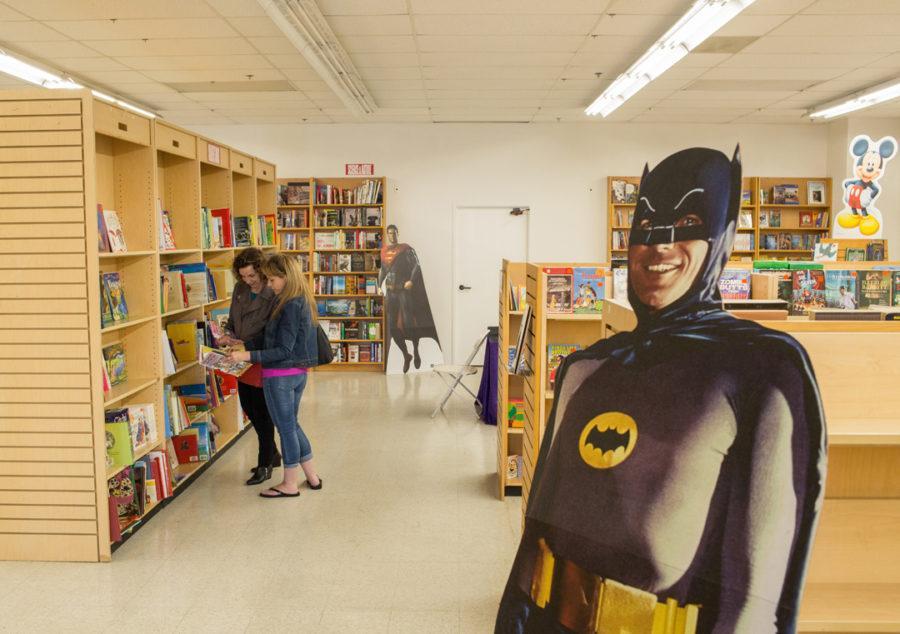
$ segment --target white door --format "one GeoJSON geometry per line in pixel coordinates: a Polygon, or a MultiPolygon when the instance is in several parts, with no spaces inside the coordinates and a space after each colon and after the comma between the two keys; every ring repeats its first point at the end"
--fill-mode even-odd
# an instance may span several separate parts
{"type": "MultiPolygon", "coordinates": [[[[527,261],[528,207],[465,207],[454,209],[454,234],[452,355],[454,364],[463,364],[470,354],[474,345],[490,326],[497,326],[499,318],[499,291],[502,259],[520,262],[527,261]]],[[[481,356],[476,362],[481,363],[481,356]]]]}

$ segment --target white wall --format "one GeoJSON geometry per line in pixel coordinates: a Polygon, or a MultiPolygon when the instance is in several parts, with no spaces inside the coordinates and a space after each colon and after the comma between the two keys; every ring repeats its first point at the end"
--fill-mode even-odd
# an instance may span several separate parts
{"type": "Polygon", "coordinates": [[[828,127],[820,125],[775,126],[624,124],[337,124],[333,125],[215,126],[198,128],[199,132],[275,162],[279,177],[342,176],[345,162],[374,162],[377,175],[388,176],[388,219],[399,226],[402,241],[410,243],[420,256],[439,333],[445,350],[449,350],[450,338],[452,208],[456,205],[527,205],[531,207],[529,260],[536,261],[603,261],[606,253],[606,176],[639,175],[646,160],[652,165],[673,152],[691,146],[715,147],[731,156],[737,142],[741,143],[744,173],[753,176],[828,176],[828,127]]]}

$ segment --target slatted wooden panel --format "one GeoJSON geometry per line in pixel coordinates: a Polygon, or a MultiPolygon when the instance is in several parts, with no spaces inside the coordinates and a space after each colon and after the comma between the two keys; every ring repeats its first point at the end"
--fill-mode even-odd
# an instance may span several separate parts
{"type": "Polygon", "coordinates": [[[89,332],[91,283],[97,283],[89,271],[85,221],[96,222],[92,214],[86,217],[86,194],[94,185],[86,182],[85,142],[92,149],[93,129],[85,124],[82,98],[11,99],[0,96],[0,559],[48,559],[94,561],[100,558],[101,523],[98,518],[89,332]]]}
{"type": "Polygon", "coordinates": [[[526,282],[527,302],[532,308],[533,316],[528,326],[525,342],[524,357],[531,371],[526,374],[524,391],[525,411],[525,423],[523,441],[523,461],[524,467],[522,491],[523,516],[527,507],[535,466],[542,427],[543,384],[541,376],[540,355],[534,343],[536,332],[543,317],[543,307],[538,299],[541,295],[540,288],[540,266],[529,264],[526,270],[526,282]]]}

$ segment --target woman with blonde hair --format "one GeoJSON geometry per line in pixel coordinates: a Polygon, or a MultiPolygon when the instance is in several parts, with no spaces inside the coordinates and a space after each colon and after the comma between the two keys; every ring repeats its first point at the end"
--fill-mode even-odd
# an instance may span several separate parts
{"type": "Polygon", "coordinates": [[[262,271],[276,296],[276,303],[265,329],[262,348],[231,352],[232,359],[261,363],[265,398],[271,416],[279,433],[284,466],[283,482],[260,493],[263,498],[299,497],[299,472],[303,469],[309,489],[322,489],[322,482],[315,470],[310,442],[299,424],[298,417],[300,402],[307,380],[307,368],[317,364],[317,321],[314,296],[298,261],[282,254],[274,254],[264,261],[262,271]]]}

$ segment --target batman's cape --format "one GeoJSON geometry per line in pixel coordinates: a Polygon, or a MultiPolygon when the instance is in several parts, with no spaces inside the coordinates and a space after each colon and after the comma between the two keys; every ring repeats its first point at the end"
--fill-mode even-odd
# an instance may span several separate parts
{"type": "MultiPolygon", "coordinates": [[[[539,453],[531,491],[539,490],[547,457],[552,445],[561,391],[568,368],[578,361],[613,359],[624,365],[650,366],[669,355],[700,344],[721,344],[766,350],[774,361],[793,364],[803,381],[805,421],[794,421],[794,454],[806,460],[793,460],[793,478],[797,504],[795,528],[783,589],[777,610],[777,632],[795,632],[799,602],[816,523],[823,499],[826,456],[826,435],[823,409],[812,365],[804,348],[791,335],[762,327],[756,322],[736,319],[723,310],[718,281],[731,253],[741,199],[741,172],[739,150],[730,162],[721,152],[703,148],[691,148],[668,157],[651,172],[645,167],[628,244],[655,244],[696,239],[706,240],[709,245],[708,255],[689,290],[678,300],[658,311],[653,311],[639,300],[629,277],[628,296],[638,320],[635,330],[618,334],[566,357],[560,367],[555,384],[555,397],[539,453]],[[705,222],[701,227],[677,227],[677,202],[685,199],[688,191],[695,191],[691,209],[705,222]],[[807,446],[796,447],[798,438],[807,446]]],[[[498,632],[504,631],[498,619],[498,632]]],[[[515,582],[511,577],[508,592],[515,582]]]]}

